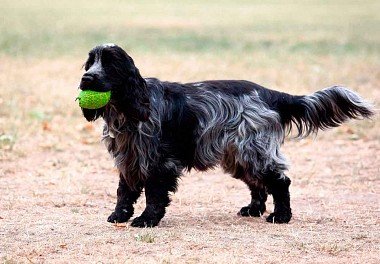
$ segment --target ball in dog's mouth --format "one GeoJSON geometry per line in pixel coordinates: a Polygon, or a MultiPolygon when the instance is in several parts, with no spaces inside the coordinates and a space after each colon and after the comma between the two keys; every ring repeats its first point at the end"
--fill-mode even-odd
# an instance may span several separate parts
{"type": "Polygon", "coordinates": [[[96,91],[90,90],[83,90],[85,91],[81,91],[76,99],[77,100],[79,101],[79,105],[81,108],[90,109],[98,109],[103,107],[109,103],[111,96],[111,91],[103,92],[96,91]]]}

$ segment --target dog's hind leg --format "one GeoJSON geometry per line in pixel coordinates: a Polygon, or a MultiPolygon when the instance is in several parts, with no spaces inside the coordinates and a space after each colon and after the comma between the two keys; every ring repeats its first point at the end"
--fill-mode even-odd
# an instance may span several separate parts
{"type": "Polygon", "coordinates": [[[266,207],[265,203],[267,198],[267,194],[265,188],[262,186],[255,186],[251,185],[249,187],[251,194],[251,202],[249,205],[242,207],[238,213],[238,215],[246,217],[248,216],[255,217],[259,217],[265,212],[266,208],[266,207]]]}
{"type": "Polygon", "coordinates": [[[132,221],[131,225],[135,227],[152,227],[157,226],[160,221],[164,216],[166,211],[166,207],[170,204],[169,192],[175,192],[177,189],[177,181],[181,173],[176,169],[164,168],[166,167],[162,166],[154,171],[146,181],[145,186],[146,203],[146,207],[142,214],[138,217],[137,217],[132,221]]]}
{"type": "Polygon", "coordinates": [[[290,197],[289,188],[291,181],[283,172],[280,172],[268,170],[262,174],[263,179],[264,183],[267,188],[269,194],[272,194],[274,203],[274,212],[269,215],[266,220],[267,222],[276,223],[287,223],[291,220],[292,214],[290,204],[290,197]]]}
{"type": "Polygon", "coordinates": [[[233,176],[235,178],[240,179],[246,183],[250,190],[251,196],[251,200],[250,204],[241,208],[237,215],[247,217],[249,216],[254,217],[259,217],[265,212],[266,208],[265,203],[267,199],[267,193],[263,181],[258,178],[245,170],[244,170],[242,166],[238,165],[233,176]]]}
{"type": "Polygon", "coordinates": [[[119,185],[117,191],[117,203],[114,212],[109,216],[107,221],[113,223],[120,223],[127,222],[133,214],[134,212],[133,204],[135,203],[141,194],[142,190],[142,185],[136,186],[135,189],[130,188],[125,181],[124,177],[120,173],[119,185]]]}

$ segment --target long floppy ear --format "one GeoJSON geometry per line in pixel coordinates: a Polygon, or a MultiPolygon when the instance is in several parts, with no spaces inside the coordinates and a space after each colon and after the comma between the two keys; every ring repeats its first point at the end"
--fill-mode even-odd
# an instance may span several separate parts
{"type": "Polygon", "coordinates": [[[127,119],[131,118],[140,121],[147,121],[149,118],[151,110],[150,107],[150,92],[148,88],[147,84],[140,74],[139,70],[135,66],[132,58],[125,54],[127,56],[127,60],[125,61],[127,70],[124,74],[126,75],[123,84],[123,86],[119,92],[115,94],[118,98],[116,98],[118,105],[120,109],[124,114],[127,119]]]}
{"type": "Polygon", "coordinates": [[[90,121],[94,121],[101,116],[103,116],[104,110],[104,106],[103,108],[97,109],[95,110],[82,108],[82,112],[84,117],[85,117],[87,121],[92,122],[90,121]]]}

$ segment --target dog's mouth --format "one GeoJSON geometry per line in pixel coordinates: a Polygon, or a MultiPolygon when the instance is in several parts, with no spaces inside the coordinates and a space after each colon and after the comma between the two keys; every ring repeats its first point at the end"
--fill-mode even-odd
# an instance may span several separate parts
{"type": "Polygon", "coordinates": [[[83,91],[90,90],[98,92],[106,92],[111,91],[111,85],[106,84],[92,85],[94,84],[89,85],[87,84],[83,84],[81,83],[78,88],[79,89],[83,91]]]}
{"type": "Polygon", "coordinates": [[[90,90],[98,92],[107,92],[111,90],[112,86],[110,83],[102,80],[95,80],[90,82],[83,79],[82,79],[80,83],[78,88],[83,91],[90,90]]]}

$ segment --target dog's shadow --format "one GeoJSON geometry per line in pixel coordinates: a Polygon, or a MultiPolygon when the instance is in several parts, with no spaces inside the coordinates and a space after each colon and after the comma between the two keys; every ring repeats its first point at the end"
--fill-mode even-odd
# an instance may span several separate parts
{"type": "Polygon", "coordinates": [[[234,226],[235,227],[249,226],[253,225],[268,224],[265,219],[270,214],[266,213],[260,217],[246,217],[238,216],[236,212],[234,213],[230,213],[226,212],[225,214],[221,213],[216,214],[192,215],[178,214],[172,215],[168,215],[163,219],[161,221],[159,226],[167,228],[184,227],[193,227],[206,228],[212,226],[219,226],[222,228],[234,226]]]}

